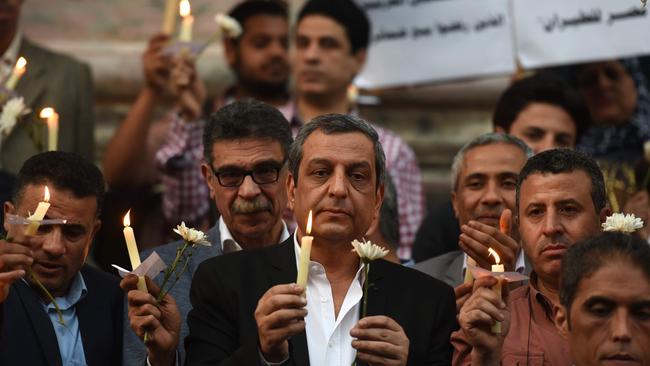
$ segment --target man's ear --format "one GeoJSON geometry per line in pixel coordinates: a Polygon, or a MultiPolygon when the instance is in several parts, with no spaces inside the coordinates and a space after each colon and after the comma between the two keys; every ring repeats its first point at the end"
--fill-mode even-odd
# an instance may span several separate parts
{"type": "MultiPolygon", "coordinates": [[[[379,217],[379,213],[385,194],[385,185],[383,182],[377,189],[376,194],[375,215],[375,216],[379,217]]],[[[388,178],[386,179],[391,179],[389,178],[388,178]]]]}
{"type": "Polygon", "coordinates": [[[216,178],[212,173],[212,172],[211,168],[207,165],[206,161],[201,164],[201,172],[204,179],[209,189],[209,194],[211,199],[214,200],[216,196],[216,192],[214,190],[214,179],[217,179],[216,178]]]}
{"type": "Polygon", "coordinates": [[[10,214],[15,214],[15,208],[12,202],[8,201],[5,201],[3,206],[4,218],[3,225],[5,232],[9,233],[9,224],[7,219],[7,215],[10,214]]]}
{"type": "Polygon", "coordinates": [[[228,38],[224,40],[223,45],[224,52],[225,58],[230,67],[230,68],[234,68],[236,64],[237,58],[237,46],[236,41],[233,40],[229,38],[228,38]]]}
{"type": "Polygon", "coordinates": [[[295,185],[293,176],[291,172],[290,171],[287,175],[286,181],[287,197],[288,202],[287,203],[288,208],[292,211],[294,210],[295,196],[295,185]]]}
{"type": "Polygon", "coordinates": [[[357,63],[358,67],[357,73],[361,71],[361,70],[365,64],[367,57],[367,49],[364,48],[357,51],[354,55],[354,57],[357,63]]]}
{"type": "Polygon", "coordinates": [[[452,206],[454,212],[454,216],[455,216],[457,220],[459,217],[457,208],[457,204],[456,200],[457,196],[455,191],[451,191],[451,195],[450,193],[452,206]]]}
{"type": "Polygon", "coordinates": [[[554,322],[559,334],[566,340],[568,340],[568,336],[570,328],[569,323],[569,319],[568,315],[567,310],[563,305],[555,305],[553,309],[554,315],[554,322]]]}
{"type": "Polygon", "coordinates": [[[601,224],[605,222],[607,217],[611,215],[611,210],[609,206],[607,205],[602,209],[601,210],[599,215],[599,219],[601,224]]]}

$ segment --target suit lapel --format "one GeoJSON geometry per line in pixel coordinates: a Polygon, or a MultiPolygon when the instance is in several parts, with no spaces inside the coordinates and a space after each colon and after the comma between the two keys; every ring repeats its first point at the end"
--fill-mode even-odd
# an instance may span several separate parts
{"type": "Polygon", "coordinates": [[[458,255],[456,255],[449,266],[447,271],[445,275],[447,280],[446,283],[450,284],[454,287],[456,287],[462,283],[463,279],[463,262],[464,256],[461,250],[458,255]]]}
{"type": "MultiPolygon", "coordinates": [[[[369,272],[369,278],[370,280],[368,290],[367,315],[386,315],[386,303],[387,295],[386,288],[387,284],[383,274],[383,267],[386,265],[385,260],[381,259],[370,263],[369,272]]],[[[361,312],[362,307],[361,305],[360,310],[361,312]]]]}
{"type": "MultiPolygon", "coordinates": [[[[297,274],[294,245],[294,237],[292,234],[288,239],[274,248],[275,250],[267,251],[267,259],[270,265],[269,278],[271,282],[269,288],[275,285],[280,284],[292,283],[296,281],[297,274]]],[[[309,365],[308,346],[305,332],[304,331],[290,338],[290,346],[291,358],[295,365],[309,365]]]]}
{"type": "MultiPolygon", "coordinates": [[[[25,79],[18,83],[16,91],[24,98],[25,105],[30,106],[36,106],[41,104],[37,103],[46,90],[44,86],[46,84],[40,81],[45,75],[44,63],[36,62],[29,63],[29,60],[35,60],[39,58],[39,55],[35,54],[35,49],[27,38],[23,38],[21,46],[19,51],[19,55],[24,57],[28,60],[27,69],[23,77],[25,79]],[[23,87],[28,84],[30,88],[23,87]]],[[[37,113],[40,111],[32,111],[32,113],[37,113]]]]}
{"type": "Polygon", "coordinates": [[[18,281],[15,287],[19,298],[32,326],[34,335],[38,340],[49,365],[61,365],[62,363],[56,335],[54,329],[48,316],[41,305],[41,301],[37,293],[33,290],[23,281],[18,281]]]}

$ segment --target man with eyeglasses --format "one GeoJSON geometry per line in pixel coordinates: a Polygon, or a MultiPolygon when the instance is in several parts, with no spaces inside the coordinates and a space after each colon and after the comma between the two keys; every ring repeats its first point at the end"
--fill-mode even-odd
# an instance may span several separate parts
{"type": "MultiPolygon", "coordinates": [[[[206,233],[212,246],[197,246],[190,259],[188,269],[160,305],[158,310],[151,311],[158,288],[152,282],[148,283],[150,294],[135,290],[137,282],[136,276],[129,276],[122,283],[123,289],[128,293],[130,326],[125,326],[125,347],[129,348],[124,364],[144,364],[147,355],[152,365],[160,364],[160,358],[174,357],[178,344],[189,333],[184,320],[191,307],[188,295],[194,271],[202,261],[208,258],[245,249],[259,248],[284,241],[290,236],[281,214],[287,205],[287,193],[285,187],[287,176],[286,160],[292,141],[291,131],[288,122],[278,110],[264,103],[252,100],[245,100],[232,103],[222,108],[207,119],[203,137],[204,157],[201,170],[220,215],[218,223],[206,233]],[[146,352],[142,342],[145,331],[148,335],[146,352]]],[[[171,263],[181,242],[175,242],[154,249],[167,264],[171,263]]],[[[183,358],[182,347],[178,347],[179,357],[183,358]]],[[[144,252],[141,257],[146,258],[150,253],[144,252]]]]}

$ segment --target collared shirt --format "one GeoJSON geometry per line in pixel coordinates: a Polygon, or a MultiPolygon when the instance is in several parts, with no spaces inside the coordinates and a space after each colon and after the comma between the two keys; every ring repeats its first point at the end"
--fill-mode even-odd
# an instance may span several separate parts
{"type": "MultiPolygon", "coordinates": [[[[520,273],[524,273],[526,268],[525,261],[525,255],[523,251],[524,250],[519,250],[515,265],[515,271],[520,273]]],[[[461,278],[464,278],[467,270],[467,261],[469,257],[468,256],[464,251],[463,253],[463,265],[462,269],[461,278]]]]}
{"type": "MultiPolygon", "coordinates": [[[[552,310],[553,306],[550,300],[536,289],[537,275],[533,272],[528,286],[519,287],[511,292],[508,302],[508,307],[511,313],[511,322],[509,331],[504,341],[501,353],[501,364],[506,366],[511,365],[572,365],[567,342],[559,334],[554,324],[552,310]]],[[[453,365],[471,365],[471,347],[467,342],[462,329],[452,333],[451,341],[454,347],[453,365]]]]}
{"type": "MultiPolygon", "coordinates": [[[[222,216],[220,217],[218,222],[221,242],[222,253],[227,254],[233,252],[242,250],[242,247],[236,242],[224,221],[222,216]]],[[[289,238],[289,234],[286,223],[283,220],[282,225],[282,230],[279,242],[277,243],[281,243],[289,238]]]]}
{"type": "MultiPolygon", "coordinates": [[[[400,136],[393,132],[371,123],[378,135],[378,139],[385,153],[386,171],[394,183],[397,195],[399,228],[400,238],[396,256],[406,261],[411,259],[413,242],[424,217],[424,196],[422,190],[421,172],[414,152],[404,141],[400,136]]],[[[304,123],[295,109],[290,122],[294,138],[304,123]]],[[[348,114],[358,116],[358,110],[353,107],[348,114]]]]}
{"type": "Polygon", "coordinates": [[[81,273],[77,273],[66,296],[62,297],[56,297],[55,300],[63,315],[64,325],[60,324],[57,312],[53,303],[46,304],[42,303],[44,311],[48,314],[54,329],[56,335],[61,358],[63,365],[69,365],[73,366],[82,365],[86,365],[86,361],[84,351],[82,339],[79,327],[79,320],[76,313],[76,309],[75,305],[87,294],[87,288],[85,282],[81,273]]]}
{"type": "MultiPolygon", "coordinates": [[[[336,317],[331,286],[326,274],[325,268],[318,262],[310,261],[308,279],[306,289],[307,303],[306,308],[308,313],[305,319],[305,326],[310,365],[315,366],[344,365],[350,365],[356,357],[356,350],[352,348],[351,343],[353,339],[349,332],[359,320],[360,310],[360,304],[363,294],[362,285],[364,280],[363,270],[364,265],[361,261],[355,276],[349,287],[337,316],[336,317]]],[[[301,248],[298,244],[297,237],[294,233],[294,239],[296,266],[299,267],[301,248]]]]}
{"type": "Polygon", "coordinates": [[[16,31],[16,33],[12,41],[9,46],[0,59],[0,79],[3,85],[6,80],[7,80],[13,69],[19,56],[18,55],[22,41],[22,33],[20,29],[16,31]]]}

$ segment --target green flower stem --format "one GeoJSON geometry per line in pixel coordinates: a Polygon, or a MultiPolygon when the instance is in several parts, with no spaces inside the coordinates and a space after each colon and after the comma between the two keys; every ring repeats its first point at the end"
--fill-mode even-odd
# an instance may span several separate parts
{"type": "MultiPolygon", "coordinates": [[[[167,293],[168,293],[169,289],[165,291],[165,287],[170,279],[172,274],[176,272],[176,268],[179,262],[185,251],[189,245],[189,243],[185,241],[183,246],[177,250],[175,258],[171,265],[164,273],[163,281],[160,287],[160,291],[156,299],[156,301],[158,304],[167,293]]],[[[180,276],[181,275],[176,275],[177,279],[174,281],[174,285],[180,276]]],[[[187,266],[187,262],[183,268],[184,270],[187,266]]]]}
{"type": "MultiPolygon", "coordinates": [[[[361,319],[367,316],[367,306],[368,300],[367,302],[369,283],[369,268],[370,262],[364,262],[365,266],[364,267],[364,274],[365,278],[363,286],[363,293],[362,304],[361,319]]],[[[356,366],[356,357],[352,364],[352,366],[356,366]]]]}

